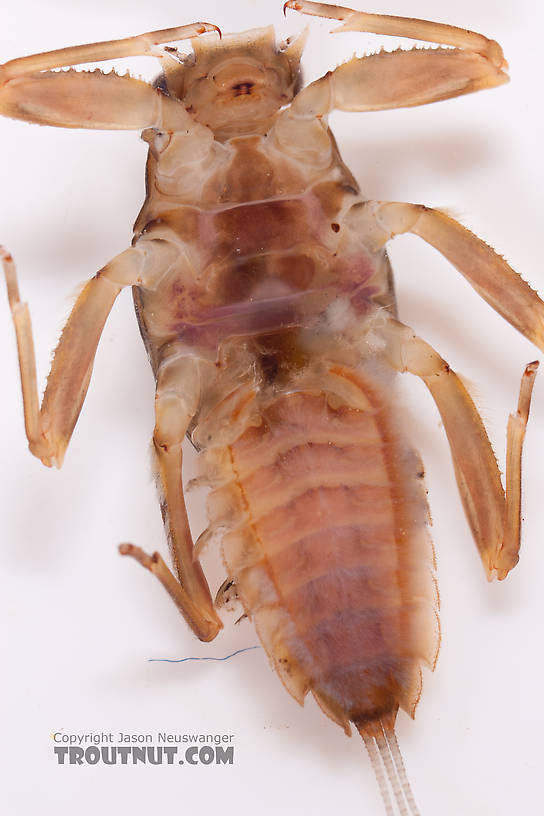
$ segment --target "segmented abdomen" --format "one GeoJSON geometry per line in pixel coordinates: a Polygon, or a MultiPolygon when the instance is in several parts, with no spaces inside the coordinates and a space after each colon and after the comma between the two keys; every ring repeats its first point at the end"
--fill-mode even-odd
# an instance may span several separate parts
{"type": "Polygon", "coordinates": [[[300,703],[310,690],[327,713],[349,731],[349,720],[357,724],[370,723],[395,713],[399,705],[412,714],[420,694],[420,661],[434,664],[439,643],[432,548],[426,531],[427,511],[420,460],[399,436],[397,423],[378,378],[343,369],[338,376],[359,392],[358,408],[333,393],[304,390],[274,396],[260,411],[260,423],[246,428],[232,443],[207,455],[223,462],[224,484],[210,494],[209,507],[212,524],[231,526],[222,541],[225,563],[249,617],[254,621],[261,641],[288,690],[300,703]]]}

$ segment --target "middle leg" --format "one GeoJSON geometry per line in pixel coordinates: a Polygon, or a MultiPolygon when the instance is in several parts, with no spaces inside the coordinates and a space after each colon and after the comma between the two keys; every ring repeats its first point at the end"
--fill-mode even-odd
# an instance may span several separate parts
{"type": "Polygon", "coordinates": [[[359,232],[371,250],[376,251],[397,235],[410,232],[420,237],[440,252],[467,280],[479,295],[513,326],[540,349],[544,351],[544,302],[532,288],[487,244],[444,212],[421,205],[399,202],[368,201],[354,206],[348,214],[348,223],[359,232]]]}
{"type": "Polygon", "coordinates": [[[100,337],[110,311],[119,293],[127,285],[153,285],[176,255],[176,251],[165,241],[142,241],[138,246],[129,248],[112,260],[89,281],[79,295],[65,326],[54,356],[41,407],[39,403],[33,338],[28,304],[21,302],[15,265],[11,255],[0,246],[0,262],[4,268],[9,302],[16,334],[25,420],[25,428],[30,450],[46,465],[60,467],[85,398],[100,337]]]}

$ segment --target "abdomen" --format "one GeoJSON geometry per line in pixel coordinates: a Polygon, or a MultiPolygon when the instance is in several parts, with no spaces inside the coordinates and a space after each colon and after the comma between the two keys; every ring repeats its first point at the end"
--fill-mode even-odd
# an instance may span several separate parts
{"type": "Polygon", "coordinates": [[[375,367],[365,374],[336,366],[327,372],[327,391],[304,387],[302,382],[290,392],[255,397],[259,412],[252,414],[251,424],[227,445],[212,446],[204,458],[220,466],[222,484],[211,493],[209,504],[212,525],[230,527],[223,538],[223,555],[230,576],[272,662],[290,693],[301,702],[309,690],[328,714],[348,731],[350,720],[360,726],[395,714],[399,706],[412,713],[419,697],[421,661],[434,665],[439,641],[432,548],[426,531],[427,511],[420,460],[403,439],[390,399],[388,382],[375,367]]]}

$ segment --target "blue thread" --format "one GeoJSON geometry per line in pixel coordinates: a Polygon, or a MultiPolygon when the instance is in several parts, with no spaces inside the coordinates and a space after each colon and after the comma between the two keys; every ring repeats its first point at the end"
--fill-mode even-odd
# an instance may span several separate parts
{"type": "Polygon", "coordinates": [[[262,648],[258,645],[255,646],[242,648],[224,657],[188,657],[180,659],[162,659],[154,658],[148,659],[148,662],[158,662],[181,663],[188,661],[208,660],[211,661],[225,661],[235,656],[244,652],[262,648]]]}

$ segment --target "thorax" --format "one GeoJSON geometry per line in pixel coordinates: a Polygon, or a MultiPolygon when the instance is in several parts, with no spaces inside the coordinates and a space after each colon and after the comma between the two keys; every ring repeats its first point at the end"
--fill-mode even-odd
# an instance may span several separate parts
{"type": "Polygon", "coordinates": [[[327,328],[324,317],[331,308],[338,316],[342,299],[359,315],[366,314],[389,287],[389,269],[385,255],[376,256],[365,247],[364,237],[353,232],[344,220],[351,207],[361,200],[355,181],[343,163],[330,130],[318,123],[305,150],[291,151],[281,142],[281,128],[265,134],[236,137],[224,142],[196,138],[194,133],[164,135],[151,130],[143,133],[150,146],[147,170],[147,197],[135,226],[135,238],[169,240],[178,250],[178,260],[153,291],[141,289],[135,294],[142,330],[149,346],[156,347],[175,341],[197,356],[219,358],[221,344],[234,338],[264,338],[274,335],[274,357],[283,356],[282,348],[289,348],[289,356],[300,359],[300,350],[294,351],[299,333],[327,328]]]}

